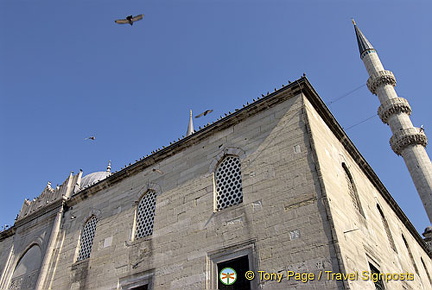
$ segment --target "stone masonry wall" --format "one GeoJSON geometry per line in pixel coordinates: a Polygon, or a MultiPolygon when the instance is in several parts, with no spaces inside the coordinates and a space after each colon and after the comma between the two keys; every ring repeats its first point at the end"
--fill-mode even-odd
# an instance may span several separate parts
{"type": "MultiPolygon", "coordinates": [[[[343,261],[343,267],[347,273],[370,271],[369,262],[379,269],[381,273],[411,273],[415,275],[414,281],[389,281],[386,286],[389,289],[430,289],[431,282],[422,263],[426,264],[427,272],[432,273],[432,263],[428,255],[413,237],[406,227],[377,189],[367,177],[365,173],[334,135],[318,115],[310,103],[306,102],[309,121],[325,186],[325,190],[328,197],[335,232],[343,261]],[[348,192],[348,186],[342,163],[345,163],[352,176],[360,201],[364,216],[355,208],[353,201],[348,192]],[[402,237],[403,234],[410,248],[416,266],[414,266],[402,237]],[[390,233],[387,232],[377,206],[378,204],[385,217],[390,233]],[[395,249],[392,249],[390,238],[394,241],[395,249]]],[[[346,281],[352,289],[370,289],[374,287],[371,281],[364,281],[360,278],[353,281],[346,281]]]]}
{"type": "MultiPolygon", "coordinates": [[[[260,112],[233,126],[216,132],[184,150],[173,155],[133,176],[124,179],[77,203],[65,213],[60,237],[57,243],[57,254],[53,278],[49,282],[50,289],[120,289],[123,282],[141,276],[152,275],[154,289],[211,289],[212,281],[218,278],[211,272],[214,254],[231,254],[241,245],[252,247],[252,269],[274,272],[291,270],[301,272],[317,272],[324,269],[338,271],[338,266],[330,240],[330,229],[325,221],[325,213],[320,198],[320,189],[314,169],[308,138],[303,120],[303,97],[298,96],[260,112]],[[218,212],[214,212],[214,168],[225,152],[237,153],[241,161],[243,192],[243,203],[230,207],[218,212]],[[137,201],[147,189],[154,189],[157,194],[154,229],[152,237],[133,240],[132,236],[137,201]],[[97,216],[98,220],[91,257],[85,261],[76,262],[80,232],[84,223],[91,215],[97,216]],[[153,167],[159,169],[163,174],[153,171],[153,167]]],[[[255,278],[255,288],[259,282],[263,289],[337,289],[338,285],[335,281],[314,281],[306,283],[299,281],[259,281],[255,278]]]]}

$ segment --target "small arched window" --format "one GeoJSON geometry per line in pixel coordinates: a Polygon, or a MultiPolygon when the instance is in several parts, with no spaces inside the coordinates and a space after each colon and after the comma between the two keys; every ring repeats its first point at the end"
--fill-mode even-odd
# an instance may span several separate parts
{"type": "Polygon", "coordinates": [[[345,173],[345,178],[347,183],[348,189],[349,194],[352,200],[354,206],[359,213],[364,217],[364,213],[362,208],[356,187],[352,176],[348,168],[345,163],[341,163],[345,173]]]}
{"type": "Polygon", "coordinates": [[[239,204],[243,202],[242,184],[241,171],[241,165],[240,160],[238,156],[228,155],[223,159],[217,167],[215,171],[216,193],[216,210],[222,210],[228,207],[239,204]]]}
{"type": "Polygon", "coordinates": [[[380,214],[384,228],[390,244],[391,248],[397,253],[397,250],[390,230],[389,225],[386,218],[385,217],[383,212],[378,204],[377,203],[377,208],[380,214]]]}
{"type": "Polygon", "coordinates": [[[424,261],[422,258],[420,258],[424,269],[427,275],[429,281],[432,286],[432,280],[428,270],[424,261]]]}
{"type": "Polygon", "coordinates": [[[78,256],[77,261],[88,259],[90,256],[93,244],[93,240],[95,235],[97,220],[96,216],[93,215],[88,219],[83,228],[82,231],[80,239],[80,243],[79,247],[80,247],[78,256]]]}
{"type": "Polygon", "coordinates": [[[415,261],[412,253],[408,243],[407,242],[403,234],[402,233],[402,238],[405,245],[407,249],[409,257],[410,257],[411,262],[413,265],[414,269],[417,274],[418,275],[419,275],[419,271],[415,261]]]}
{"type": "Polygon", "coordinates": [[[135,239],[136,239],[152,235],[153,231],[154,217],[155,213],[156,199],[156,192],[152,190],[149,190],[142,196],[138,203],[136,213],[136,218],[135,239]]]}

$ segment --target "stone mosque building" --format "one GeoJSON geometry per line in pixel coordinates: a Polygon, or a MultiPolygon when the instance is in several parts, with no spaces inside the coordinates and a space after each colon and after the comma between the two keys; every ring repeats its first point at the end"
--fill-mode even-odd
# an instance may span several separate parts
{"type": "MultiPolygon", "coordinates": [[[[431,237],[432,231],[429,226],[422,238],[322,101],[305,76],[194,133],[190,125],[188,136],[158,151],[115,173],[109,170],[85,175],[81,172],[70,174],[61,186],[53,189],[49,184],[35,201],[25,201],[13,226],[0,233],[0,289],[334,289],[432,289],[431,237]]],[[[430,218],[431,214],[431,163],[424,149],[427,141],[423,131],[412,126],[409,116],[411,109],[407,101],[397,96],[394,90],[395,79],[392,73],[384,69],[374,49],[355,24],[360,54],[369,74],[368,87],[380,100],[379,117],[390,126],[394,134],[391,140],[392,149],[405,160],[430,218]]]]}

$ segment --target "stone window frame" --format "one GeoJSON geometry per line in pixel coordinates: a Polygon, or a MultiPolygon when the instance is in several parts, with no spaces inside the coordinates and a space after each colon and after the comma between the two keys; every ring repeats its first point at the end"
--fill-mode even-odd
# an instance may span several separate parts
{"type": "Polygon", "coordinates": [[[141,189],[138,192],[135,196],[135,202],[134,200],[135,208],[133,218],[133,223],[131,232],[130,241],[126,243],[129,245],[135,241],[138,240],[142,241],[146,240],[151,239],[152,235],[153,235],[156,216],[156,211],[158,202],[157,201],[158,196],[161,194],[161,188],[159,184],[151,182],[149,182],[141,189]],[[155,207],[153,219],[153,225],[152,234],[147,236],[136,238],[137,219],[138,209],[139,203],[144,196],[151,191],[155,193],[155,207]]]}
{"type": "MultiPolygon", "coordinates": [[[[251,240],[244,242],[237,245],[230,246],[207,253],[206,260],[206,289],[218,289],[218,278],[219,280],[218,265],[220,263],[225,262],[246,256],[248,257],[249,265],[249,269],[251,269],[255,274],[258,268],[258,259],[256,249],[255,240],[251,240]]],[[[258,279],[254,278],[251,282],[251,289],[258,289],[258,279]]]]}
{"type": "Polygon", "coordinates": [[[154,288],[153,282],[154,278],[154,269],[146,271],[137,273],[127,276],[120,278],[119,279],[119,289],[123,289],[128,290],[133,289],[137,287],[144,286],[148,285],[148,290],[153,290],[154,288]]]}
{"type": "MultiPolygon", "coordinates": [[[[152,236],[153,232],[155,215],[156,207],[156,201],[157,195],[155,191],[150,189],[144,192],[136,203],[134,223],[132,240],[136,240],[152,236]],[[151,211],[147,208],[153,205],[153,212],[151,217],[151,220],[149,219],[144,220],[139,217],[144,213],[142,212],[151,211]],[[148,204],[141,207],[141,203],[150,195],[153,195],[153,199],[148,201],[153,203],[152,204],[148,204]],[[141,231],[145,229],[145,228],[149,228],[150,233],[146,235],[141,235],[137,236],[141,231]]],[[[147,218],[150,216],[146,216],[147,218]]]]}
{"type": "MultiPolygon", "coordinates": [[[[368,259],[368,267],[370,271],[369,273],[371,276],[374,269],[379,273],[383,273],[380,266],[375,262],[370,259],[368,259]]],[[[381,289],[385,290],[387,288],[385,284],[383,279],[379,280],[380,281],[381,281],[380,285],[382,285],[382,287],[381,289]]],[[[373,282],[371,278],[369,281],[371,281],[376,289],[377,285],[378,282],[373,282]]]]}
{"type": "Polygon", "coordinates": [[[213,178],[213,191],[214,193],[213,212],[217,212],[222,211],[227,208],[241,204],[244,202],[243,180],[244,180],[242,172],[242,166],[244,162],[246,154],[244,150],[240,148],[236,147],[226,147],[221,150],[212,160],[209,167],[209,174],[211,174],[213,178]],[[218,194],[217,190],[216,171],[228,156],[234,156],[238,158],[240,163],[240,181],[242,185],[241,187],[242,195],[242,202],[236,204],[230,205],[222,209],[218,209],[217,202],[218,194]]]}
{"type": "Polygon", "coordinates": [[[414,258],[413,254],[405,237],[402,233],[401,236],[406,248],[411,262],[417,275],[419,276],[419,270],[414,258]]]}
{"type": "Polygon", "coordinates": [[[83,224],[81,230],[78,242],[78,244],[75,262],[78,263],[89,259],[93,250],[94,240],[96,235],[97,227],[97,223],[98,223],[100,219],[96,213],[91,212],[91,214],[86,220],[83,224]],[[87,255],[85,257],[81,258],[82,244],[81,244],[84,231],[86,230],[86,225],[93,219],[97,220],[95,221],[93,236],[91,240],[90,248],[87,255]]]}
{"type": "Polygon", "coordinates": [[[343,169],[344,175],[352,202],[353,205],[357,212],[365,219],[365,215],[361,202],[355,182],[346,162],[342,162],[341,165],[343,169]]]}
{"type": "Polygon", "coordinates": [[[431,285],[432,285],[432,280],[426,265],[422,257],[420,257],[421,262],[426,273],[428,279],[431,285]]]}
{"type": "Polygon", "coordinates": [[[380,205],[377,202],[376,206],[381,218],[383,226],[387,236],[391,248],[397,253],[398,253],[393,237],[391,232],[389,226],[388,222],[380,205]]]}
{"type": "MultiPolygon", "coordinates": [[[[12,284],[14,279],[13,277],[17,268],[19,264],[27,253],[34,247],[38,247],[41,254],[41,260],[40,262],[42,265],[44,252],[45,251],[44,247],[41,246],[45,243],[43,243],[43,239],[39,237],[36,238],[36,239],[28,244],[21,253],[17,254],[14,258],[15,261],[11,264],[14,266],[9,269],[11,271],[10,274],[8,284],[9,284],[7,289],[11,288],[12,290],[12,284]]],[[[7,262],[5,266],[4,272],[3,274],[7,273],[8,268],[7,262]]],[[[39,275],[40,271],[40,267],[37,271],[37,275],[39,275]]],[[[13,256],[13,244],[12,246],[11,252],[13,256]]],[[[38,277],[36,277],[36,284],[37,282],[38,277]]]]}

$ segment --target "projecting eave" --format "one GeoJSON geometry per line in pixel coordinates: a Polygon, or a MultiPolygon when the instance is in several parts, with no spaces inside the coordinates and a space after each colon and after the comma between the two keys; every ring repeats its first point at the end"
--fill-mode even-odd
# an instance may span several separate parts
{"type": "Polygon", "coordinates": [[[235,125],[256,114],[285,101],[301,93],[308,99],[320,116],[349,153],[390,206],[426,251],[432,257],[419,234],[393,198],[379,179],[371,167],[357,149],[316,92],[306,77],[301,78],[289,84],[274,92],[238,109],[188,136],[175,142],[168,146],[164,147],[115,173],[103,180],[73,195],[66,204],[71,206],[124,179],[139,173],[149,168],[165,159],[177,154],[218,132],[235,125]]]}
{"type": "Polygon", "coordinates": [[[236,110],[232,113],[227,114],[216,121],[201,128],[190,135],[183,138],[173,143],[168,146],[158,150],[150,155],[146,156],[134,163],[127,166],[121,170],[102,180],[93,185],[78,192],[69,199],[68,203],[69,207],[101,190],[110,186],[128,177],[136,174],[154,165],[171,156],[175,155],[184,150],[200,142],[204,139],[216,133],[239,123],[247,118],[256,114],[288,99],[293,97],[301,92],[301,87],[305,82],[309,83],[305,77],[303,77],[293,82],[272,93],[262,97],[250,104],[245,105],[241,108],[236,110]]]}

